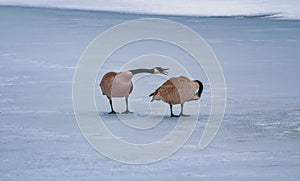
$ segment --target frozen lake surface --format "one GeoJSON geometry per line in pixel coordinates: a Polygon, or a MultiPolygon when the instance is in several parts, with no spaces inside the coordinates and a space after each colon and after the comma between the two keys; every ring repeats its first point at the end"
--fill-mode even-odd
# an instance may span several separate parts
{"type": "MultiPolygon", "coordinates": [[[[0,38],[0,136],[0,180],[149,180],[299,180],[300,146],[300,87],[299,80],[300,60],[300,20],[278,20],[265,17],[191,17],[138,15],[103,12],[32,8],[6,7],[1,6],[0,11],[0,38]],[[209,113],[209,92],[204,92],[206,96],[199,102],[203,105],[196,129],[185,146],[167,159],[151,164],[135,166],[118,163],[99,154],[84,139],[77,125],[72,106],[72,80],[80,55],[92,40],[106,29],[125,21],[144,17],[165,18],[182,23],[200,34],[214,50],[222,66],[227,85],[227,106],[222,126],[216,138],[204,151],[198,151],[197,146],[209,113]]],[[[148,94],[165,80],[161,77],[151,77],[157,81],[144,87],[137,85],[130,99],[133,112],[147,114],[148,108],[142,104],[149,101],[148,94]]],[[[100,114],[115,133],[122,132],[120,136],[132,141],[145,142],[129,131],[124,132],[116,117],[106,114],[109,110],[108,100],[100,93],[96,95],[100,109],[100,114]]],[[[176,119],[171,119],[166,116],[155,136],[150,138],[140,133],[143,138],[151,140],[159,137],[176,125],[176,119]]],[[[113,59],[100,71],[99,80],[106,71],[118,71],[122,65],[130,56],[118,61],[113,59]]],[[[185,63],[186,67],[196,79],[197,72],[192,65],[185,63]]],[[[187,113],[193,113],[192,107],[187,105],[187,113]]],[[[159,53],[159,47],[154,52],[159,53]]]]}

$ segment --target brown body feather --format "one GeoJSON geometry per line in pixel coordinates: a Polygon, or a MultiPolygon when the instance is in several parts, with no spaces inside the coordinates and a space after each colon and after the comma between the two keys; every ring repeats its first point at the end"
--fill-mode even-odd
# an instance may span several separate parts
{"type": "Polygon", "coordinates": [[[103,95],[105,95],[109,97],[109,98],[113,97],[111,95],[111,90],[113,82],[114,79],[117,73],[115,72],[110,72],[106,74],[105,74],[102,79],[100,83],[100,87],[102,91],[103,95]]]}
{"type": "MultiPolygon", "coordinates": [[[[113,93],[113,86],[116,90],[117,89],[119,88],[114,85],[115,81],[116,83],[115,79],[118,74],[125,73],[123,72],[118,73],[114,72],[110,72],[106,74],[105,74],[102,79],[100,83],[100,86],[103,94],[110,98],[115,97],[126,97],[127,94],[127,96],[132,92],[133,88],[133,85],[130,79],[126,80],[127,81],[131,84],[130,85],[128,88],[124,88],[124,90],[119,90],[123,92],[128,92],[124,94],[126,95],[124,96],[115,96],[113,93]],[[129,92],[128,90],[129,87],[129,92]]],[[[122,89],[122,87],[120,88],[122,89]]]]}
{"type": "Polygon", "coordinates": [[[164,83],[152,94],[149,96],[153,96],[152,102],[154,100],[161,100],[169,104],[181,104],[188,101],[193,100],[198,98],[196,96],[195,98],[195,93],[198,89],[198,87],[194,82],[189,79],[185,77],[181,76],[182,77],[175,77],[171,78],[164,83]]]}
{"type": "Polygon", "coordinates": [[[151,101],[156,100],[161,100],[169,104],[170,105],[171,117],[188,116],[190,115],[187,115],[183,114],[183,106],[185,102],[193,100],[198,100],[200,97],[202,93],[203,89],[203,84],[198,80],[191,81],[191,80],[186,77],[182,76],[178,77],[175,77],[171,78],[164,83],[153,93],[149,95],[153,97],[151,101]],[[172,107],[176,104],[181,104],[181,110],[179,115],[175,115],[173,112],[172,107]]]}

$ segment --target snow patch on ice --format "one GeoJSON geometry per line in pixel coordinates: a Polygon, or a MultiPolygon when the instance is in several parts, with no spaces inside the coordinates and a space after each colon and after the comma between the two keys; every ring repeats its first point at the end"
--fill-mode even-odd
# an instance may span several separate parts
{"type": "Polygon", "coordinates": [[[80,0],[75,1],[61,0],[46,0],[42,1],[28,0],[19,1],[11,0],[2,0],[0,4],[3,5],[32,6],[37,7],[64,8],[69,9],[94,10],[120,12],[142,14],[176,15],[195,16],[221,16],[239,18],[252,17],[267,18],[265,17],[295,19],[300,19],[300,13],[298,8],[300,4],[299,1],[291,0],[282,1],[262,0],[246,0],[242,1],[232,0],[225,0],[221,1],[215,0],[203,0],[205,1],[191,0],[184,1],[178,0],[166,1],[152,0],[148,1],[130,0],[120,1],[122,0],[113,0],[109,1],[101,0],[86,1],[80,0]]]}

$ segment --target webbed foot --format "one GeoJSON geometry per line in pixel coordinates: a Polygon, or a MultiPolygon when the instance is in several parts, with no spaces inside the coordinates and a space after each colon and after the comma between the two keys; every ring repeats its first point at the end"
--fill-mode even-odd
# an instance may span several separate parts
{"type": "Polygon", "coordinates": [[[134,113],[128,110],[125,111],[121,113],[124,114],[132,114],[134,113]]]}

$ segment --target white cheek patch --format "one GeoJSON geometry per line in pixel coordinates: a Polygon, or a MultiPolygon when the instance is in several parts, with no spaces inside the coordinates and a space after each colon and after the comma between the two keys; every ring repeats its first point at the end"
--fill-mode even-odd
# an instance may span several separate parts
{"type": "Polygon", "coordinates": [[[159,74],[160,73],[156,68],[154,70],[154,74],[159,74]]]}

